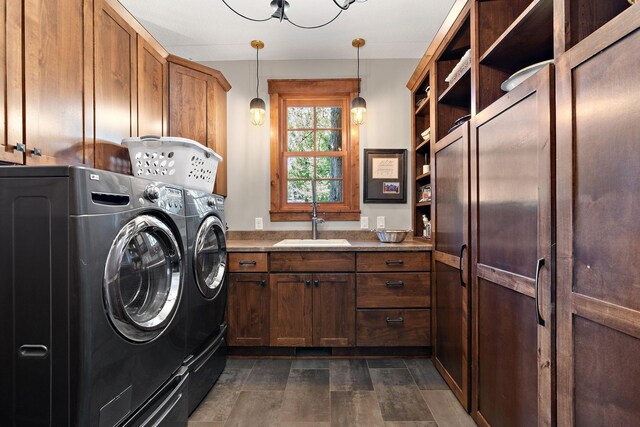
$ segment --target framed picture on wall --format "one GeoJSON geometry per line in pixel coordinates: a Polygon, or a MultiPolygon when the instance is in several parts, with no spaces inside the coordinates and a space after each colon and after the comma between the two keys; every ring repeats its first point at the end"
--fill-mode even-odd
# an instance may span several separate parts
{"type": "Polygon", "coordinates": [[[406,165],[407,149],[364,149],[364,173],[363,186],[364,190],[363,199],[363,203],[406,203],[407,199],[406,188],[406,165]]]}

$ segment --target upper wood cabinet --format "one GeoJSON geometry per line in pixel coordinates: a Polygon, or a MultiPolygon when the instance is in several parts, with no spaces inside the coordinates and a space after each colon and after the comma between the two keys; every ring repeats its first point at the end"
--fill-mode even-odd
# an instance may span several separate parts
{"type": "Polygon", "coordinates": [[[636,53],[640,42],[640,7],[636,4],[630,11],[617,17],[560,57],[557,68],[557,170],[558,188],[557,197],[558,239],[557,254],[558,426],[637,425],[640,418],[640,366],[635,355],[640,351],[640,233],[638,189],[640,185],[640,147],[637,142],[640,131],[640,104],[636,101],[640,88],[640,56],[636,53]]]}
{"type": "Polygon", "coordinates": [[[27,0],[4,0],[0,8],[5,31],[1,34],[2,77],[3,109],[5,109],[0,160],[28,164],[82,164],[86,159],[83,120],[84,107],[83,100],[84,85],[83,74],[84,52],[83,36],[84,26],[84,2],[80,0],[55,0],[49,1],[27,0]]]}
{"type": "Polygon", "coordinates": [[[94,100],[95,166],[102,169],[126,173],[130,171],[128,150],[120,145],[122,138],[137,136],[137,36],[135,30],[104,0],[94,0],[94,61],[95,65],[94,100]]]}
{"type": "Polygon", "coordinates": [[[230,88],[229,84],[218,71],[170,55],[169,60],[169,135],[192,139],[214,150],[224,158],[223,162],[218,165],[216,184],[213,190],[216,194],[227,195],[226,166],[227,139],[226,93],[230,88]]]}
{"type": "Polygon", "coordinates": [[[142,37],[137,35],[137,45],[138,97],[138,136],[150,135],[165,136],[168,131],[168,62],[161,54],[142,37]]]}
{"type": "Polygon", "coordinates": [[[552,209],[554,186],[552,167],[555,152],[553,106],[553,66],[548,66],[475,116],[471,142],[472,234],[473,344],[473,416],[479,425],[510,426],[552,426],[553,381],[552,376],[552,334],[554,323],[551,300],[553,217],[552,209]]]}

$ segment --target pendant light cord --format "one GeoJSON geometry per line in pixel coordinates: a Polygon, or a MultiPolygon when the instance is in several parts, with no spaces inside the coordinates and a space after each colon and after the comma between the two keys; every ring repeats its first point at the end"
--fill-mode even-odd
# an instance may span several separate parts
{"type": "Polygon", "coordinates": [[[343,9],[341,9],[335,17],[329,21],[323,24],[315,26],[305,26],[297,24],[292,21],[288,18],[287,17],[288,22],[296,27],[303,29],[314,29],[321,28],[330,24],[334,21],[340,16],[343,11],[343,9]]]}
{"type": "MultiPolygon", "coordinates": [[[[283,16],[280,18],[286,20],[292,25],[298,28],[305,29],[316,29],[321,28],[330,24],[336,20],[340,16],[342,12],[348,9],[348,7],[356,0],[349,0],[346,6],[340,6],[337,0],[333,0],[340,10],[337,15],[327,22],[323,24],[315,26],[308,26],[297,24],[291,21],[284,13],[284,7],[282,10],[283,16]]],[[[232,7],[228,4],[226,0],[221,1],[233,12],[237,15],[241,17],[250,21],[257,22],[265,22],[270,20],[274,18],[273,15],[268,17],[264,19],[257,19],[249,17],[237,11],[232,7]]]]}
{"type": "Polygon", "coordinates": [[[260,49],[256,48],[256,79],[257,83],[256,92],[256,98],[259,98],[259,50],[260,49]]]}
{"type": "Polygon", "coordinates": [[[361,87],[360,72],[360,56],[359,54],[360,50],[360,46],[358,46],[357,51],[357,67],[358,85],[358,96],[360,96],[361,87]]]}

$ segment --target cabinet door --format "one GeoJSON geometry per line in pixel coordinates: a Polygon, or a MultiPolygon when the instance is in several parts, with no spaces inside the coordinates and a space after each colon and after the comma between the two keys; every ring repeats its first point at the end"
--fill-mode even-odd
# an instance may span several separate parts
{"type": "Polygon", "coordinates": [[[95,0],[94,13],[95,97],[94,101],[95,111],[95,166],[102,169],[130,173],[128,150],[120,145],[122,139],[137,135],[137,63],[136,32],[108,5],[106,0],[95,0]]]}
{"type": "Polygon", "coordinates": [[[308,274],[270,274],[270,281],[271,293],[270,306],[270,346],[312,346],[312,276],[308,274]]]}
{"type": "Polygon", "coordinates": [[[207,107],[210,96],[213,101],[213,95],[209,93],[212,76],[174,63],[169,63],[169,72],[170,87],[169,98],[169,128],[171,136],[188,138],[196,141],[206,146],[208,139],[208,119],[207,107]]]}
{"type": "Polygon", "coordinates": [[[1,0],[0,5],[0,19],[4,25],[0,35],[0,59],[2,66],[0,70],[0,120],[2,124],[2,131],[0,135],[0,161],[23,164],[24,160],[24,154],[16,149],[18,145],[24,142],[22,130],[22,9],[20,0],[1,0]]]}
{"type": "Polygon", "coordinates": [[[229,344],[233,346],[269,346],[269,283],[267,274],[243,273],[231,273],[229,277],[228,307],[227,311],[229,331],[229,344]]]}
{"type": "Polygon", "coordinates": [[[327,347],[346,347],[355,345],[355,274],[314,274],[313,279],[313,345],[327,347]]]}
{"type": "Polygon", "coordinates": [[[208,145],[211,148],[223,157],[224,161],[218,164],[214,193],[226,196],[227,194],[227,99],[227,93],[217,80],[212,83],[213,93],[213,116],[214,127],[213,132],[209,132],[208,145]]]}
{"type": "Polygon", "coordinates": [[[462,405],[469,411],[469,373],[470,367],[469,346],[469,297],[467,260],[470,252],[469,243],[469,128],[468,122],[434,145],[434,172],[435,192],[434,197],[435,213],[437,221],[434,257],[433,323],[434,335],[434,364],[441,373],[462,405]]]}
{"type": "Polygon", "coordinates": [[[640,131],[640,104],[636,101],[640,88],[640,56],[632,54],[640,44],[640,8],[634,6],[559,58],[557,83],[558,135],[557,263],[558,426],[637,425],[640,418],[640,365],[637,359],[640,349],[640,218],[638,191],[640,187],[640,147],[637,142],[640,131]]]}
{"type": "Polygon", "coordinates": [[[23,142],[27,145],[26,164],[81,164],[85,162],[83,118],[84,106],[83,101],[83,65],[84,61],[83,38],[83,0],[25,0],[23,4],[24,10],[24,125],[25,133],[23,142]]]}
{"type": "Polygon", "coordinates": [[[473,414],[479,425],[510,426],[551,425],[552,392],[552,329],[554,322],[551,304],[552,188],[551,162],[555,153],[551,103],[553,99],[553,68],[549,65],[476,116],[472,140],[472,212],[473,342],[473,414]]]}
{"type": "Polygon", "coordinates": [[[138,136],[155,135],[159,136],[166,135],[168,126],[167,120],[168,110],[168,63],[144,38],[139,35],[137,36],[138,64],[138,136]]]}

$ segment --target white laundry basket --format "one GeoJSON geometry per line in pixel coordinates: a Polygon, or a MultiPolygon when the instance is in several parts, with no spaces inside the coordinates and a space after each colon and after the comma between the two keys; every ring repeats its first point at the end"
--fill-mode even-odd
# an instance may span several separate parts
{"type": "Polygon", "coordinates": [[[224,159],[211,149],[204,146],[195,141],[186,138],[172,137],[145,136],[138,138],[129,138],[123,139],[122,144],[128,148],[134,176],[178,185],[191,189],[205,191],[212,191],[215,181],[218,165],[224,159]]]}

